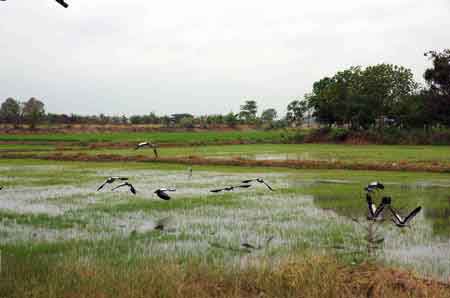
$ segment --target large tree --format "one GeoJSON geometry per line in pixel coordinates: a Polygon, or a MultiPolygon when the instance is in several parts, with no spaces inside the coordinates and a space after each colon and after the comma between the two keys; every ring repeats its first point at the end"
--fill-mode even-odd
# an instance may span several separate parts
{"type": "Polygon", "coordinates": [[[299,125],[302,123],[304,115],[308,109],[308,106],[307,101],[301,100],[294,100],[288,104],[287,109],[286,119],[290,125],[291,124],[299,125]]]}
{"type": "Polygon", "coordinates": [[[367,128],[375,124],[377,119],[383,120],[386,117],[392,117],[392,109],[401,101],[403,97],[412,95],[417,89],[417,84],[413,79],[412,72],[408,69],[398,66],[387,64],[378,64],[380,65],[370,66],[365,69],[358,67],[352,67],[346,70],[338,72],[331,78],[327,77],[313,84],[313,93],[307,97],[309,105],[314,111],[314,115],[319,122],[331,125],[339,125],[346,124],[354,129],[367,128]]]}
{"type": "Polygon", "coordinates": [[[25,103],[23,109],[23,115],[25,119],[30,126],[30,128],[34,129],[39,122],[44,116],[45,115],[44,104],[43,102],[36,99],[36,98],[32,97],[26,102],[25,103]]]}
{"type": "Polygon", "coordinates": [[[274,121],[277,117],[277,112],[274,108],[271,108],[264,110],[261,115],[261,118],[263,122],[270,123],[274,121]]]}
{"type": "Polygon", "coordinates": [[[19,102],[12,98],[7,98],[2,104],[0,110],[0,117],[2,122],[13,124],[16,128],[20,123],[21,119],[21,106],[19,102]]]}
{"type": "Polygon", "coordinates": [[[239,118],[247,123],[254,123],[256,119],[257,111],[257,105],[256,101],[252,100],[246,100],[244,104],[240,106],[240,109],[239,118]]]}
{"type": "Polygon", "coordinates": [[[433,66],[425,71],[424,76],[429,88],[425,95],[427,107],[433,117],[433,122],[445,125],[450,127],[450,49],[447,49],[441,52],[431,51],[424,54],[431,59],[433,66]]]}

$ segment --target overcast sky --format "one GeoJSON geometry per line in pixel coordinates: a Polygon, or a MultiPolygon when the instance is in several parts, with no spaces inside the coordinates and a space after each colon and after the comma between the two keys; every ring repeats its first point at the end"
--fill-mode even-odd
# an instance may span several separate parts
{"type": "Polygon", "coordinates": [[[166,114],[185,112],[199,114],[238,112],[240,104],[246,99],[256,99],[260,109],[273,107],[283,114],[288,103],[310,91],[313,82],[349,66],[392,63],[411,68],[417,80],[422,82],[422,72],[430,64],[422,52],[431,49],[450,48],[450,0],[344,0],[284,1],[242,0],[238,1],[188,0],[145,1],[141,0],[68,0],[69,8],[65,9],[52,0],[8,0],[0,3],[0,101],[10,97],[23,101],[33,96],[44,101],[48,112],[66,113],[124,115],[149,113],[166,114]]]}

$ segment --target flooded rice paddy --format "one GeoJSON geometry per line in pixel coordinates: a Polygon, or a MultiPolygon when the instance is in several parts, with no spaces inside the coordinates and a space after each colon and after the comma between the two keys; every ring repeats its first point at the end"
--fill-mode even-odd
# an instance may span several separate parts
{"type": "Polygon", "coordinates": [[[260,257],[267,257],[274,261],[295,251],[308,251],[336,255],[351,263],[357,263],[370,258],[386,263],[415,270],[420,274],[446,280],[450,277],[450,175],[397,173],[332,171],[274,171],[265,169],[217,168],[194,168],[192,178],[185,167],[166,169],[164,165],[124,165],[98,166],[79,163],[75,166],[67,163],[50,164],[18,165],[2,163],[0,167],[0,184],[5,186],[0,192],[0,249],[15,250],[44,244],[57,247],[62,243],[71,243],[61,254],[81,259],[112,258],[136,259],[150,257],[204,258],[206,262],[214,262],[240,266],[254,262],[260,257]],[[390,195],[396,208],[405,214],[420,204],[424,210],[413,220],[411,228],[399,229],[392,224],[389,213],[384,214],[385,222],[373,224],[367,222],[363,186],[373,180],[381,180],[386,186],[385,191],[375,196],[377,203],[383,195],[390,195]],[[239,184],[242,180],[261,176],[276,190],[272,193],[262,184],[256,183],[250,188],[224,193],[212,194],[209,190],[220,187],[239,184]],[[133,195],[124,188],[113,191],[109,184],[100,192],[95,191],[105,178],[114,175],[127,176],[138,191],[133,195]],[[152,192],[159,187],[173,187],[177,189],[170,201],[159,200],[152,192]],[[162,218],[165,225],[163,232],[155,229],[162,218]],[[242,243],[247,243],[256,248],[244,248],[242,243]]]}

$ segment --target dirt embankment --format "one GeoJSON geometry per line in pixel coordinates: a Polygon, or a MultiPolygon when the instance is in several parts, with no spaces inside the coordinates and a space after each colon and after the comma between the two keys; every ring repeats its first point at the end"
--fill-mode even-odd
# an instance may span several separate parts
{"type": "Polygon", "coordinates": [[[10,153],[12,154],[2,153],[0,158],[7,159],[40,159],[45,160],[68,161],[99,162],[152,162],[173,163],[193,165],[212,165],[235,166],[258,167],[281,167],[299,169],[332,169],[355,170],[388,171],[402,171],[425,172],[450,173],[450,165],[437,162],[426,164],[420,164],[404,162],[393,163],[387,162],[367,163],[334,161],[312,160],[253,160],[237,158],[231,159],[207,158],[197,156],[181,157],[161,157],[157,158],[141,155],[131,156],[127,156],[112,154],[105,154],[91,155],[83,153],[71,154],[56,153],[48,154],[38,154],[26,153],[20,154],[10,153]]]}

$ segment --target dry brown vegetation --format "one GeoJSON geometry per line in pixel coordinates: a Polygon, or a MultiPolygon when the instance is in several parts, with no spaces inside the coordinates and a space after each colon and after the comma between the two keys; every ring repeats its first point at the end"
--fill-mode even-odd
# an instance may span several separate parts
{"type": "Polygon", "coordinates": [[[301,169],[332,169],[355,170],[388,171],[399,171],[430,172],[445,173],[450,172],[450,167],[448,163],[434,162],[426,164],[412,163],[405,161],[400,161],[396,163],[388,162],[381,162],[373,163],[367,162],[363,163],[359,162],[330,161],[322,160],[256,160],[237,158],[230,159],[206,158],[197,156],[181,157],[162,157],[156,158],[142,155],[128,156],[113,154],[105,154],[89,155],[84,153],[70,154],[59,153],[49,154],[35,154],[29,153],[19,154],[9,153],[0,154],[0,158],[12,159],[16,158],[21,159],[38,159],[49,160],[72,161],[98,162],[121,161],[156,162],[203,165],[245,166],[250,167],[281,167],[301,169]]]}
{"type": "Polygon", "coordinates": [[[257,266],[240,270],[195,263],[169,263],[141,262],[137,265],[123,266],[90,263],[58,262],[48,266],[29,266],[21,261],[2,272],[3,277],[0,281],[0,297],[7,297],[173,297],[322,297],[369,297],[373,298],[382,297],[450,297],[450,288],[448,284],[418,278],[414,273],[386,268],[371,264],[365,264],[354,266],[342,265],[332,257],[312,256],[313,257],[291,258],[285,259],[275,266],[264,259],[260,260],[257,266]]]}

